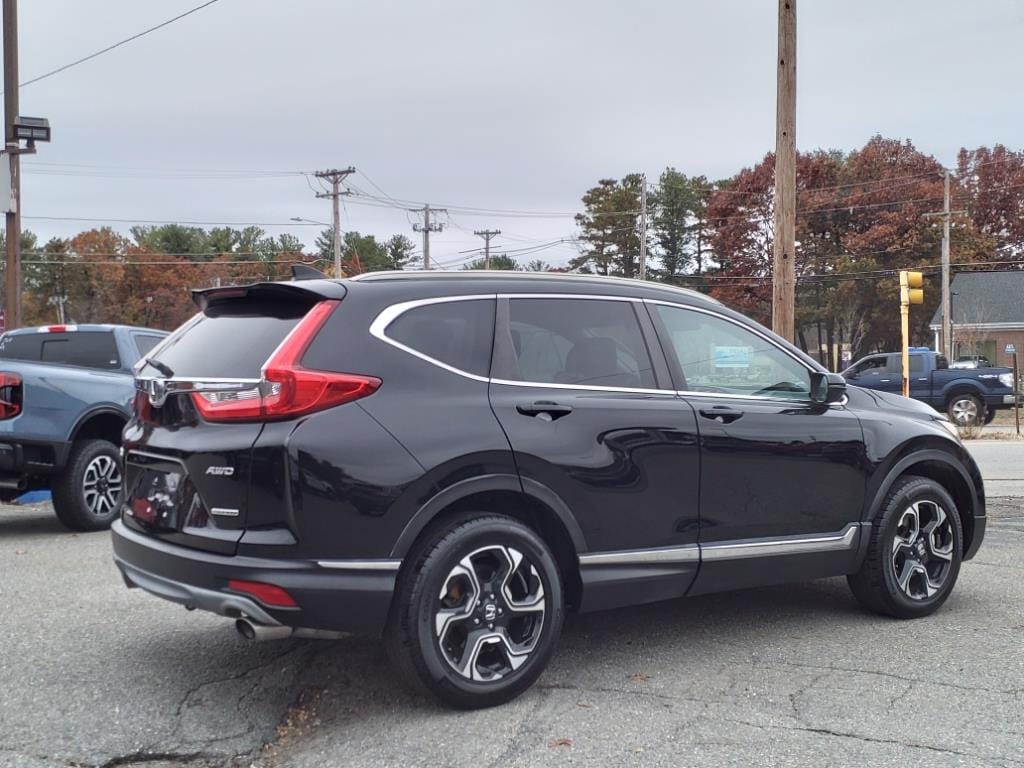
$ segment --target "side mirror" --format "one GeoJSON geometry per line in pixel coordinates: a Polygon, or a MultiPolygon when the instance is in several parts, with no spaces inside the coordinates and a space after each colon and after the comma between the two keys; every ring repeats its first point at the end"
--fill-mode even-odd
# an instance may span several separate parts
{"type": "Polygon", "coordinates": [[[846,396],[846,381],[842,375],[834,373],[828,373],[812,372],[811,377],[811,400],[818,403],[827,404],[840,403],[846,396]]]}

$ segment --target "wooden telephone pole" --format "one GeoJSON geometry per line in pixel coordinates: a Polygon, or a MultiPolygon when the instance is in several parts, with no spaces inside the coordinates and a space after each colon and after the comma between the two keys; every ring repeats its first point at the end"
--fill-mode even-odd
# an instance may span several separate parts
{"type": "Polygon", "coordinates": [[[501,234],[501,230],[475,230],[474,234],[483,238],[485,242],[485,269],[489,270],[491,266],[490,247],[491,240],[496,236],[501,234]]]}
{"type": "Polygon", "coordinates": [[[796,111],[796,0],[779,0],[778,9],[777,107],[775,174],[773,276],[773,331],[788,340],[795,341],[795,224],[796,202],[796,152],[795,133],[796,111]]]}

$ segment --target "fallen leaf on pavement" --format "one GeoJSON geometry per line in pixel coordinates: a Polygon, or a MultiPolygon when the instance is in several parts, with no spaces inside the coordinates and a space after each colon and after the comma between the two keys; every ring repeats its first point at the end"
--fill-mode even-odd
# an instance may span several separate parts
{"type": "Polygon", "coordinates": [[[26,550],[22,549],[16,549],[14,553],[16,555],[22,555],[26,554],[26,550]]]}
{"type": "Polygon", "coordinates": [[[650,676],[644,673],[638,672],[631,676],[630,680],[635,683],[639,683],[646,682],[650,680],[650,676]]]}
{"type": "Polygon", "coordinates": [[[574,740],[569,738],[556,738],[548,741],[547,746],[552,749],[562,747],[574,747],[574,740]]]}

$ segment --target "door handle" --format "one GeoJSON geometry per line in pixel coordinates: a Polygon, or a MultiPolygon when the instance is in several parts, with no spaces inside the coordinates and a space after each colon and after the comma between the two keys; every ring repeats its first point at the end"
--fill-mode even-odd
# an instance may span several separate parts
{"type": "Polygon", "coordinates": [[[879,379],[879,383],[890,383],[891,380],[889,379],[879,379]]]}
{"type": "Polygon", "coordinates": [[[713,406],[715,407],[704,408],[700,409],[700,413],[703,417],[717,421],[723,424],[733,423],[744,415],[744,411],[728,406],[713,406]]]}
{"type": "Polygon", "coordinates": [[[570,405],[556,403],[551,401],[538,401],[531,403],[524,403],[516,405],[516,409],[520,414],[535,417],[547,421],[553,421],[558,419],[571,413],[573,409],[570,405]]]}

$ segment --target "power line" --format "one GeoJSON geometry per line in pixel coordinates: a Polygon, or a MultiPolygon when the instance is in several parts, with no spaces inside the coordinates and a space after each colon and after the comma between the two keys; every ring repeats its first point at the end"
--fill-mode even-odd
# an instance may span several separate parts
{"type": "Polygon", "coordinates": [[[20,83],[19,88],[35,83],[67,70],[82,63],[86,62],[175,22],[218,2],[220,0],[210,0],[156,25],[117,42],[102,49],[38,76],[20,83]]]}
{"type": "Polygon", "coordinates": [[[37,215],[24,216],[25,219],[68,222],[105,223],[147,224],[159,225],[164,224],[173,224],[195,226],[231,226],[242,227],[247,226],[270,227],[321,226],[313,222],[249,222],[227,221],[198,221],[167,219],[144,219],[122,218],[88,217],[72,217],[37,215]]]}

